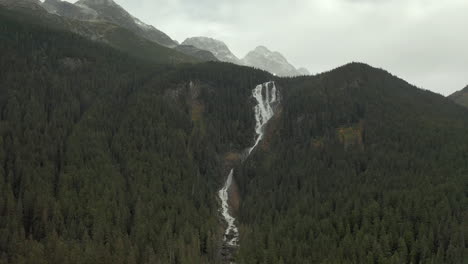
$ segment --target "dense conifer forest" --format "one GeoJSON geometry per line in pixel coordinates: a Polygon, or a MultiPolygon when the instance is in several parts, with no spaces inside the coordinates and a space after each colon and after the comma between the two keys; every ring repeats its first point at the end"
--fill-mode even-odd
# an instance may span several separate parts
{"type": "Polygon", "coordinates": [[[270,140],[265,141],[237,178],[243,199],[240,217],[242,240],[238,263],[467,263],[468,213],[468,112],[439,95],[418,89],[383,71],[361,64],[354,63],[314,77],[281,80],[283,99],[281,112],[274,123],[270,124],[270,140]]]}
{"type": "Polygon", "coordinates": [[[59,28],[52,28],[13,12],[0,9],[0,264],[13,263],[221,263],[220,250],[223,228],[216,193],[226,178],[226,155],[239,153],[252,144],[255,124],[251,91],[257,84],[275,80],[281,92],[281,102],[261,144],[244,164],[238,163],[235,177],[239,188],[240,208],[236,211],[241,237],[235,263],[468,263],[468,110],[439,95],[418,89],[382,70],[355,63],[316,76],[279,79],[266,72],[224,63],[182,64],[162,63],[91,41],[59,28]]]}
{"type": "Polygon", "coordinates": [[[0,263],[216,263],[219,258],[221,224],[217,214],[218,206],[215,194],[222,181],[222,156],[226,151],[244,149],[250,142],[247,137],[254,124],[248,98],[253,84],[266,81],[270,75],[263,72],[221,63],[200,65],[158,66],[139,60],[103,45],[92,43],[72,33],[51,30],[28,23],[20,23],[8,13],[1,13],[0,72],[0,164],[0,263]]]}

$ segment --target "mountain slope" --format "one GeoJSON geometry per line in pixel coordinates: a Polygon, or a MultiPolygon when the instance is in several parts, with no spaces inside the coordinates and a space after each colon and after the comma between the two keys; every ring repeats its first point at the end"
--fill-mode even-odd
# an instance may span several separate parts
{"type": "Polygon", "coordinates": [[[83,20],[98,20],[113,23],[131,31],[147,39],[160,44],[164,46],[173,48],[178,44],[164,33],[150,25],[145,24],[130,14],[118,4],[111,0],[81,0],[74,4],[65,3],[58,0],[47,0],[43,5],[52,7],[47,10],[53,10],[58,14],[67,17],[83,20]]]}
{"type": "Polygon", "coordinates": [[[273,52],[263,46],[259,46],[247,54],[242,60],[243,64],[254,67],[264,70],[268,71],[276,75],[284,77],[289,76],[308,75],[309,73],[304,67],[298,70],[292,65],[291,65],[283,55],[278,52],[273,52]]]}
{"type": "MultiPolygon", "coordinates": [[[[98,23],[103,31],[95,31],[96,24],[68,20],[42,12],[14,12],[0,8],[0,110],[0,263],[223,263],[221,244],[223,231],[216,194],[223,184],[229,168],[235,167],[234,214],[239,221],[240,243],[236,263],[463,263],[467,252],[468,188],[468,110],[439,95],[418,89],[382,70],[355,63],[315,76],[278,79],[266,72],[227,63],[175,64],[147,60],[89,40],[90,35],[116,28],[130,35],[118,34],[114,43],[132,43],[133,33],[112,24],[98,23]],[[265,135],[242,165],[244,151],[256,143],[255,106],[252,89],[267,81],[275,81],[275,114],[265,129],[257,128],[265,135]]],[[[256,89],[256,97],[269,98],[268,89],[256,89]]]]}
{"type": "Polygon", "coordinates": [[[448,97],[450,99],[459,104],[463,106],[468,107],[468,86],[463,89],[454,93],[448,97]]]}
{"type": "Polygon", "coordinates": [[[170,39],[167,35],[151,26],[145,24],[131,15],[121,7],[112,1],[80,1],[74,4],[65,1],[57,0],[46,0],[43,4],[43,6],[48,12],[68,18],[84,21],[96,22],[99,21],[115,24],[132,32],[140,37],[167,47],[174,48],[178,51],[188,56],[196,58],[201,61],[217,61],[212,54],[207,51],[201,50],[194,47],[179,45],[174,41],[170,39]]]}
{"type": "Polygon", "coordinates": [[[297,70],[300,76],[301,75],[310,75],[310,74],[309,70],[303,67],[298,69],[297,70]]]}
{"type": "Polygon", "coordinates": [[[218,217],[217,190],[224,180],[223,162],[226,153],[241,150],[249,145],[255,123],[250,103],[251,83],[263,83],[272,77],[267,73],[225,63],[213,63],[181,66],[159,65],[147,60],[141,60],[109,47],[86,39],[73,33],[44,26],[17,13],[0,8],[0,23],[2,30],[0,45],[0,110],[0,191],[0,263],[167,263],[220,263],[220,249],[222,234],[218,217]]]}
{"type": "Polygon", "coordinates": [[[256,49],[250,52],[241,60],[235,56],[224,42],[212,38],[204,37],[192,37],[185,40],[181,45],[190,45],[202,50],[210,51],[218,60],[233,63],[239,65],[244,65],[253,67],[270,72],[271,73],[279,76],[286,77],[306,75],[310,75],[309,71],[304,68],[297,69],[287,61],[284,56],[277,52],[273,52],[262,46],[257,47],[256,49]]]}
{"type": "Polygon", "coordinates": [[[42,5],[48,12],[69,18],[80,20],[98,20],[99,15],[98,12],[84,5],[77,5],[70,3],[66,1],[56,0],[45,0],[42,5]]]}
{"type": "Polygon", "coordinates": [[[463,263],[467,253],[467,241],[468,199],[466,192],[468,185],[468,112],[440,95],[418,89],[384,71],[361,64],[353,63],[317,76],[277,80],[282,99],[278,114],[267,128],[265,139],[235,177],[238,183],[242,202],[240,211],[241,239],[237,263],[463,263]]]}
{"type": "Polygon", "coordinates": [[[217,59],[221,61],[233,63],[238,65],[242,65],[242,63],[229,49],[226,44],[221,41],[212,38],[204,37],[193,37],[185,40],[181,45],[188,45],[193,46],[199,49],[204,50],[210,51],[217,59]]]}
{"type": "Polygon", "coordinates": [[[194,57],[200,60],[201,61],[220,61],[210,52],[205,50],[199,49],[193,46],[189,45],[178,45],[178,46],[174,48],[176,50],[187,55],[194,57]]]}
{"type": "Polygon", "coordinates": [[[17,16],[17,18],[29,23],[34,23],[51,28],[60,30],[71,31],[94,41],[101,42],[128,53],[136,57],[162,64],[193,63],[200,61],[192,56],[190,56],[179,52],[173,49],[165,47],[139,36],[128,30],[108,22],[95,22],[81,21],[47,13],[44,8],[37,4],[33,6],[20,3],[33,1],[31,0],[22,0],[18,1],[2,0],[0,5],[12,11],[4,14],[8,16],[17,16]],[[9,2],[11,4],[5,5],[9,2]]]}

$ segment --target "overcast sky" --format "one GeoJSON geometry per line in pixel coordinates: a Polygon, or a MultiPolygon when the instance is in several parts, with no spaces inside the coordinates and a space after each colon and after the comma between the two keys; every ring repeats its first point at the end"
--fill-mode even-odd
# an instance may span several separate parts
{"type": "Polygon", "coordinates": [[[264,45],[273,50],[279,51],[296,67],[305,66],[313,73],[323,72],[352,61],[364,62],[376,67],[383,68],[417,86],[447,95],[468,85],[468,0],[114,0],[135,16],[163,31],[180,42],[190,36],[204,36],[213,37],[224,41],[238,57],[242,57],[249,51],[259,45],[264,45]]]}

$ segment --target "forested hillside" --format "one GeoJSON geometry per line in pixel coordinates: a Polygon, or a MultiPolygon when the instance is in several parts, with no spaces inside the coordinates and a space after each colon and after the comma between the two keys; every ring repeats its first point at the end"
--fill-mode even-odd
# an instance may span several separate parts
{"type": "Polygon", "coordinates": [[[183,64],[194,60],[159,48],[160,57],[145,58],[146,50],[136,54],[130,33],[113,35],[107,31],[106,39],[118,44],[89,41],[89,35],[69,32],[70,27],[53,25],[54,21],[66,21],[44,14],[0,9],[0,263],[172,263],[176,264],[223,263],[220,251],[224,223],[220,217],[216,193],[222,186],[230,166],[236,166],[237,207],[234,213],[240,228],[240,243],[236,263],[447,263],[452,264],[468,263],[468,110],[439,95],[418,89],[382,70],[356,62],[313,77],[277,78],[266,72],[224,63],[183,64]],[[243,151],[254,143],[255,128],[253,87],[272,80],[277,84],[281,99],[258,147],[242,165],[238,162],[243,151]]]}
{"type": "Polygon", "coordinates": [[[50,14],[39,5],[34,5],[34,1],[26,0],[0,0],[0,6],[3,17],[11,17],[21,23],[40,25],[44,28],[52,30],[58,30],[76,33],[90,40],[103,43],[113,47],[141,60],[145,60],[159,64],[167,64],[194,63],[202,61],[202,60],[185,54],[176,50],[162,46],[143,37],[127,29],[111,23],[103,21],[81,21],[52,14],[50,14]],[[33,7],[24,7],[25,4],[33,5],[33,7]]]}
{"type": "Polygon", "coordinates": [[[23,21],[19,22],[9,11],[1,10],[0,15],[0,110],[0,263],[217,263],[222,232],[215,193],[224,179],[222,167],[224,152],[239,150],[249,145],[254,124],[249,99],[252,85],[264,82],[271,76],[267,73],[227,64],[215,63],[196,66],[158,66],[139,60],[103,45],[90,42],[72,33],[52,30],[23,21]]]}
{"type": "Polygon", "coordinates": [[[237,263],[467,263],[468,231],[468,112],[439,95],[418,89],[384,71],[361,64],[354,63],[311,78],[299,78],[279,81],[283,93],[282,111],[268,128],[268,138],[246,164],[242,172],[236,175],[243,198],[240,214],[241,228],[241,246],[237,263]]]}

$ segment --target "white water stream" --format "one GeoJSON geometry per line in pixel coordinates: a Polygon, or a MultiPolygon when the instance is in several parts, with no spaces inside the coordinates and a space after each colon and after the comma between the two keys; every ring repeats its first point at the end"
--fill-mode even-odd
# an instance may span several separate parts
{"type": "MultiPolygon", "coordinates": [[[[278,101],[278,92],[274,82],[269,82],[257,86],[254,88],[252,93],[257,103],[255,107],[255,117],[256,121],[255,132],[256,132],[255,143],[252,147],[247,150],[247,154],[244,160],[248,158],[252,152],[263,138],[264,134],[264,128],[268,121],[273,117],[274,113],[272,105],[278,101]]],[[[231,247],[237,247],[239,239],[239,232],[235,223],[236,219],[231,215],[228,200],[229,202],[229,195],[228,193],[232,183],[234,170],[232,168],[223,187],[218,193],[218,195],[221,201],[221,208],[220,210],[227,224],[227,227],[224,234],[224,242],[231,247]]]]}

